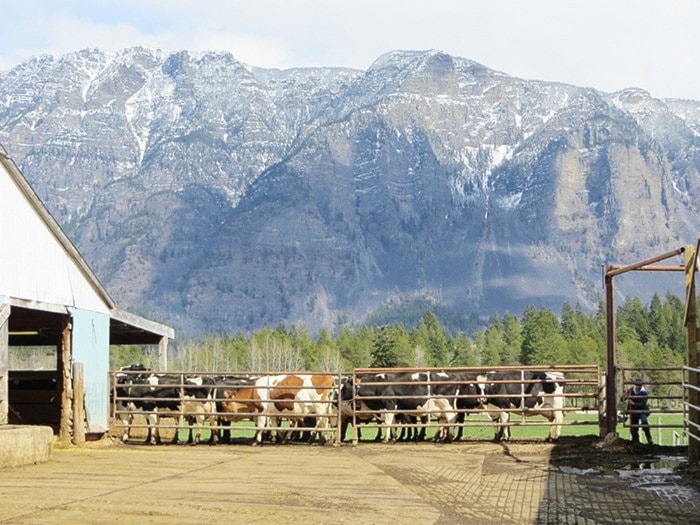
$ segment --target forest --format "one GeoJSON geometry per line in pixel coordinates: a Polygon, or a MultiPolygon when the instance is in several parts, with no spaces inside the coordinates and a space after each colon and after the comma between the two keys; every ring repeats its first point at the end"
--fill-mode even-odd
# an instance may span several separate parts
{"type": "MultiPolygon", "coordinates": [[[[352,327],[343,326],[334,333],[324,329],[312,335],[305,326],[279,324],[275,327],[267,326],[247,334],[240,332],[207,335],[198,339],[179,340],[169,349],[168,366],[170,370],[225,372],[248,371],[308,371],[341,372],[364,367],[423,367],[524,365],[591,364],[606,368],[606,344],[605,305],[601,302],[595,312],[585,312],[579,303],[564,302],[559,313],[545,307],[527,306],[520,317],[508,313],[493,315],[469,333],[447,330],[439,317],[429,308],[411,325],[400,322],[352,327]]],[[[618,365],[624,367],[682,367],[686,361],[686,335],[683,323],[686,304],[678,296],[668,293],[663,299],[655,294],[647,305],[636,297],[628,298],[616,310],[618,365]]],[[[157,350],[148,347],[130,346],[113,346],[110,350],[110,370],[138,362],[158,370],[157,350]]]]}

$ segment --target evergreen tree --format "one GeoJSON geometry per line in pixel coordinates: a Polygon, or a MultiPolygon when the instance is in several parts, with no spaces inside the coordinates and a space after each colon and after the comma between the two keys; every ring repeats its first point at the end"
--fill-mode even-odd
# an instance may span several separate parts
{"type": "Polygon", "coordinates": [[[437,317],[428,309],[422,317],[418,325],[417,330],[420,334],[420,340],[424,342],[426,349],[427,359],[429,366],[447,366],[450,362],[452,357],[448,338],[444,330],[437,317]]]}
{"type": "Polygon", "coordinates": [[[628,297],[623,305],[618,308],[617,313],[617,320],[618,326],[626,326],[634,330],[642,343],[649,341],[652,332],[649,312],[647,308],[643,303],[639,297],[628,297]]]}
{"type": "Polygon", "coordinates": [[[565,339],[570,340],[583,336],[583,327],[581,326],[580,319],[570,302],[566,301],[562,306],[561,323],[561,332],[565,339]]]}
{"type": "Polygon", "coordinates": [[[520,364],[520,358],[523,338],[522,335],[522,327],[519,319],[515,316],[506,311],[503,320],[503,331],[504,347],[501,356],[501,365],[515,365],[520,364]]]}
{"type": "Polygon", "coordinates": [[[501,357],[505,352],[506,347],[503,335],[503,325],[498,314],[494,314],[491,318],[490,326],[484,332],[484,346],[482,356],[482,362],[487,365],[492,366],[500,366],[502,363],[501,357]]]}
{"type": "Polygon", "coordinates": [[[399,354],[398,349],[395,343],[391,328],[387,326],[381,326],[375,332],[375,336],[374,343],[371,354],[372,358],[371,367],[378,368],[389,368],[399,366],[399,354]]]}
{"type": "Polygon", "coordinates": [[[475,348],[475,346],[470,339],[462,334],[457,334],[454,339],[454,357],[451,366],[477,366],[480,364],[480,360],[475,348]]]}
{"type": "Polygon", "coordinates": [[[486,362],[487,357],[485,354],[486,343],[485,330],[479,330],[474,334],[473,341],[473,350],[476,361],[476,366],[486,366],[490,364],[486,362]]]}
{"type": "Polygon", "coordinates": [[[569,362],[568,346],[563,338],[559,321],[553,311],[543,306],[538,312],[534,307],[527,307],[523,320],[523,333],[522,360],[523,364],[541,364],[545,365],[564,364],[569,362]]]}

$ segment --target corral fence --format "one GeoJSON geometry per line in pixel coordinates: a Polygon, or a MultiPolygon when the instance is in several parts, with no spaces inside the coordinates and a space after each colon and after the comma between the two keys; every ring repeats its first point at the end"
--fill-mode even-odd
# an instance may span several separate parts
{"type": "MultiPolygon", "coordinates": [[[[551,426],[550,420],[526,418],[525,403],[532,380],[523,379],[526,371],[541,371],[561,374],[557,382],[563,386],[563,406],[558,409],[564,417],[561,425],[600,426],[604,413],[604,391],[601,371],[595,364],[545,367],[495,367],[356,369],[350,373],[320,374],[289,372],[254,372],[225,374],[202,372],[168,372],[124,370],[110,372],[112,416],[127,425],[129,429],[155,426],[159,429],[171,429],[177,439],[180,429],[195,431],[210,430],[220,437],[227,435],[251,437],[254,432],[276,432],[280,435],[293,431],[321,434],[337,443],[349,436],[342,436],[343,422],[353,424],[351,439],[356,443],[362,430],[374,430],[379,434],[387,429],[386,414],[394,415],[393,430],[406,433],[431,430],[441,433],[448,425],[453,433],[468,427],[522,426],[551,426]],[[495,372],[516,370],[523,374],[520,378],[500,381],[517,383],[522,402],[519,406],[502,410],[512,415],[507,422],[493,420],[496,410],[482,407],[465,408],[469,400],[484,395],[463,389],[445,405],[445,398],[437,393],[461,373],[483,379],[461,380],[483,386],[494,381],[483,377],[495,372]],[[358,384],[370,385],[369,378],[384,374],[383,385],[423,387],[419,395],[391,396],[398,404],[405,397],[424,397],[426,402],[412,408],[383,408],[383,420],[367,419],[373,414],[362,406],[382,395],[362,398],[358,384]],[[292,376],[306,378],[292,387],[280,379],[292,376]],[[444,403],[434,403],[426,410],[427,400],[441,398],[444,403]],[[349,383],[355,386],[342,393],[342,385],[349,383]],[[594,420],[581,414],[598,414],[594,420]],[[446,380],[444,372],[453,378],[446,380]],[[445,416],[450,413],[449,425],[445,416]]],[[[546,417],[556,409],[544,407],[539,412],[546,417]]]]}
{"type": "MultiPolygon", "coordinates": [[[[421,416],[426,416],[426,407],[409,408],[401,407],[383,412],[393,414],[395,428],[400,434],[433,429],[438,431],[449,425],[459,436],[466,427],[552,426],[548,419],[559,412],[561,425],[577,425],[598,426],[604,413],[602,378],[599,367],[595,365],[543,366],[506,367],[426,368],[355,369],[353,375],[356,383],[367,385],[383,385],[399,387],[425,386],[428,393],[437,391],[442,386],[456,383],[462,387],[470,384],[480,387],[497,384],[514,386],[515,397],[520,399],[510,408],[474,406],[485,393],[461,388],[449,407],[434,406],[429,409],[426,419],[420,420],[421,416]],[[555,381],[563,387],[563,394],[548,394],[540,391],[537,395],[541,398],[563,397],[561,407],[553,406],[549,403],[537,410],[538,414],[545,416],[546,420],[529,418],[529,412],[525,407],[530,396],[531,387],[542,380],[526,378],[527,371],[550,372],[562,375],[555,381]],[[509,379],[492,379],[493,373],[506,372],[520,372],[509,379]],[[439,375],[442,371],[456,376],[465,375],[470,379],[444,379],[439,375]],[[576,414],[594,413],[599,416],[594,420],[576,417],[576,414]],[[508,421],[501,420],[499,416],[504,412],[511,414],[508,421]],[[456,420],[448,425],[444,418],[449,415],[456,420]],[[386,379],[376,379],[379,374],[387,375],[386,379]]],[[[362,429],[377,429],[377,438],[388,425],[375,419],[366,420],[375,413],[366,406],[370,401],[382,399],[381,395],[372,396],[362,395],[360,390],[360,395],[356,392],[352,418],[354,430],[353,441],[357,442],[362,429]]],[[[400,405],[402,400],[417,397],[410,393],[403,395],[393,395],[400,405]]],[[[495,397],[506,397],[506,394],[496,394],[495,397]]]]}
{"type": "Polygon", "coordinates": [[[636,379],[641,379],[647,391],[647,398],[650,413],[648,419],[649,430],[656,431],[656,442],[663,445],[661,430],[667,428],[677,429],[681,431],[673,433],[673,445],[680,445],[685,444],[686,440],[684,431],[687,427],[687,409],[686,390],[689,386],[684,379],[684,369],[676,367],[626,367],[619,369],[622,388],[617,404],[620,417],[619,421],[625,429],[641,428],[641,425],[632,425],[628,416],[640,412],[628,408],[626,393],[635,383],[636,379]],[[682,418],[671,419],[662,416],[675,414],[683,414],[682,418]]]}
{"type": "Polygon", "coordinates": [[[114,419],[121,420],[127,429],[147,429],[149,437],[153,428],[174,430],[173,441],[178,440],[180,430],[189,430],[191,441],[193,432],[209,431],[219,439],[223,435],[231,435],[236,429],[247,436],[254,432],[304,432],[320,430],[336,437],[338,420],[332,407],[337,404],[338,386],[341,382],[341,375],[303,372],[252,372],[227,374],[207,372],[168,372],[133,370],[110,371],[111,399],[111,411],[114,419]],[[302,378],[303,382],[283,382],[288,377],[302,378]],[[169,419],[166,424],[161,419],[169,419]]]}
{"type": "Polygon", "coordinates": [[[697,380],[689,380],[689,376],[700,374],[700,369],[687,366],[683,367],[683,379],[682,383],[683,389],[683,420],[687,437],[697,442],[700,442],[700,426],[697,422],[700,418],[697,416],[700,411],[700,407],[690,402],[690,399],[699,397],[700,389],[697,385],[697,380]],[[691,390],[695,395],[691,395],[691,390]]]}

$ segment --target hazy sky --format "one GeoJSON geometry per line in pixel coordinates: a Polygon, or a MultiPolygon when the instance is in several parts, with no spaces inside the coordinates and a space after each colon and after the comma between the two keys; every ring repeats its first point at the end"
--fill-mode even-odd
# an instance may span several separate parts
{"type": "Polygon", "coordinates": [[[3,26],[0,32],[0,70],[6,70],[35,54],[60,54],[89,47],[113,50],[139,45],[174,50],[226,50],[245,63],[264,67],[341,66],[365,69],[383,53],[397,49],[414,50],[437,49],[518,77],[569,83],[611,92],[628,87],[641,87],[657,97],[700,99],[700,0],[265,0],[27,0],[4,3],[2,10],[3,26]]]}

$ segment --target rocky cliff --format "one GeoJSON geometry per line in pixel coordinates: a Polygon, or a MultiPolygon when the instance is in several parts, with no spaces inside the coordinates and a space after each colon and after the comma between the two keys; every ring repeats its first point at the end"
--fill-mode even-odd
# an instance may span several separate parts
{"type": "MultiPolygon", "coordinates": [[[[566,300],[592,307],[602,296],[601,266],[606,263],[633,262],[694,242],[700,227],[700,101],[657,100],[638,88],[611,94],[564,84],[522,80],[438,51],[386,53],[366,71],[339,69],[266,70],[242,64],[228,53],[191,53],[132,48],[114,54],[92,49],[58,57],[40,56],[0,74],[0,140],[119,304],[172,325],[184,333],[246,330],[282,320],[316,327],[360,320],[389,296],[430,296],[459,312],[520,312],[527,303],[558,308],[566,300]]],[[[654,278],[630,278],[622,294],[683,293],[682,277],[655,274],[654,278]]]]}

